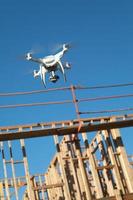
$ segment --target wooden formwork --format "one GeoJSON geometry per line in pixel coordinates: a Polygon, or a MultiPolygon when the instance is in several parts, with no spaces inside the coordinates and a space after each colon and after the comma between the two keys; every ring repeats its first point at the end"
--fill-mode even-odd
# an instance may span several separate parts
{"type": "Polygon", "coordinates": [[[3,176],[0,181],[0,200],[7,200],[54,200],[107,200],[128,200],[133,199],[133,164],[132,160],[133,156],[128,157],[120,133],[119,127],[128,126],[132,126],[132,115],[128,118],[127,116],[106,118],[106,117],[95,119],[84,119],[60,122],[54,122],[46,124],[42,123],[38,124],[13,127],[1,127],[1,138],[5,136],[5,141],[1,141],[0,145],[1,153],[0,155],[3,168],[3,176]],[[35,133],[36,137],[41,136],[48,135],[48,133],[53,136],[56,148],[56,152],[53,159],[51,161],[46,173],[42,174],[31,175],[29,171],[28,161],[23,136],[27,132],[25,137],[29,137],[29,133],[31,133],[31,138],[35,133]],[[18,142],[19,153],[20,161],[15,159],[13,149],[13,141],[9,140],[19,139],[18,142]],[[16,172],[16,165],[23,167],[23,176],[18,176],[16,172]],[[96,131],[93,139],[90,140],[87,133],[92,131],[96,131]],[[10,173],[11,177],[8,176],[9,167],[10,165],[10,173]],[[22,194],[20,198],[20,190],[22,194]],[[8,156],[6,155],[8,150],[8,156]]]}
{"type": "Polygon", "coordinates": [[[123,144],[122,139],[120,133],[118,129],[114,129],[110,130],[106,130],[98,131],[94,138],[89,143],[86,133],[82,133],[82,137],[75,136],[64,136],[61,142],[59,144],[57,137],[56,140],[57,152],[48,169],[47,173],[47,177],[46,184],[51,184],[58,180],[62,181],[63,185],[60,191],[51,189],[48,189],[48,194],[53,195],[51,199],[70,199],[74,200],[79,199],[83,200],[94,199],[116,199],[120,200],[125,199],[133,199],[133,169],[131,164],[129,163],[125,148],[123,144]],[[55,173],[58,179],[50,179],[51,175],[53,177],[55,173]],[[47,182],[48,179],[51,182],[47,182]]]}

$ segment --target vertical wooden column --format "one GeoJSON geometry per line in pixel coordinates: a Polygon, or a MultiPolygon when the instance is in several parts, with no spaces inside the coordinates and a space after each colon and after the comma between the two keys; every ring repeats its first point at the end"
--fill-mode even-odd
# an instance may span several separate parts
{"type": "Polygon", "coordinates": [[[92,197],[91,192],[89,186],[89,182],[87,178],[87,173],[86,175],[85,167],[83,161],[81,157],[81,154],[79,150],[76,151],[78,152],[76,152],[79,165],[80,171],[81,171],[81,175],[83,183],[85,190],[87,200],[91,200],[92,197]]]}
{"type": "Polygon", "coordinates": [[[109,157],[112,165],[114,165],[113,170],[112,168],[113,175],[116,185],[116,189],[114,190],[116,198],[119,200],[122,200],[121,193],[125,194],[124,193],[124,190],[123,185],[121,179],[120,173],[119,170],[115,156],[112,144],[111,145],[111,141],[109,135],[109,133],[108,132],[103,130],[102,133],[104,137],[107,147],[109,157]]]}
{"type": "MultiPolygon", "coordinates": [[[[47,185],[51,184],[49,176],[49,170],[46,174],[45,172],[45,177],[46,185],[47,185]]],[[[49,200],[52,199],[51,189],[47,189],[48,198],[49,200]]]]}
{"type": "Polygon", "coordinates": [[[5,200],[4,193],[3,183],[1,181],[0,183],[0,200],[5,200]]]}
{"type": "MultiPolygon", "coordinates": [[[[61,170],[61,172],[64,184],[63,188],[64,190],[65,198],[71,200],[71,194],[70,196],[69,186],[67,181],[67,177],[65,171],[64,160],[62,158],[62,154],[60,150],[60,147],[58,137],[56,134],[54,137],[53,135],[55,144],[57,151],[57,156],[61,170]]],[[[55,127],[55,124],[53,124],[52,127],[55,127]]]]}
{"type": "Polygon", "coordinates": [[[103,197],[102,188],[101,190],[101,185],[98,173],[96,167],[95,159],[93,153],[92,149],[91,151],[91,146],[89,144],[88,139],[86,133],[82,133],[83,140],[85,145],[87,155],[89,159],[89,162],[92,175],[94,183],[96,190],[96,196],[97,198],[101,198],[103,197]]]}
{"type": "MultiPolygon", "coordinates": [[[[81,175],[80,181],[82,181],[82,186],[84,189],[85,194],[87,199],[88,200],[92,198],[91,189],[90,191],[89,183],[86,171],[84,162],[82,158],[82,154],[80,146],[80,141],[79,143],[78,137],[74,137],[72,143],[73,141],[73,143],[75,154],[77,158],[78,163],[80,171],[78,173],[82,174],[81,175]]],[[[73,98],[76,104],[76,100],[75,100],[76,98],[73,90],[72,89],[73,94],[73,98]]],[[[76,110],[77,113],[78,109],[77,104],[75,105],[76,107],[77,112],[76,110]]],[[[71,125],[73,125],[72,123],[71,121],[71,125]]]]}
{"type": "MultiPolygon", "coordinates": [[[[50,164],[48,171],[49,181],[49,185],[51,185],[55,183],[55,178],[52,166],[50,164]],[[53,177],[54,177],[54,178],[53,179],[53,177]]],[[[50,191],[50,199],[54,199],[58,196],[56,196],[57,193],[55,188],[51,188],[49,189],[50,191]]]]}
{"type": "Polygon", "coordinates": [[[76,189],[75,192],[76,199],[82,199],[81,192],[81,191],[78,178],[77,173],[77,171],[74,163],[73,156],[71,150],[68,146],[69,144],[71,148],[73,148],[72,145],[71,137],[67,135],[68,136],[64,136],[65,141],[68,142],[69,140],[69,143],[67,143],[68,155],[69,155],[70,167],[72,169],[69,169],[73,171],[72,172],[74,179],[76,189]]]}
{"type": "Polygon", "coordinates": [[[92,198],[91,191],[89,185],[89,183],[86,171],[84,162],[82,158],[82,154],[81,152],[79,140],[76,138],[74,142],[75,148],[75,152],[79,166],[80,171],[81,175],[81,178],[84,189],[86,196],[87,200],[90,200],[92,198]]]}
{"type": "Polygon", "coordinates": [[[40,192],[37,190],[36,189],[38,186],[36,178],[36,176],[32,176],[31,181],[33,189],[34,188],[35,188],[34,192],[35,200],[40,200],[39,195],[40,192]]]}
{"type": "Polygon", "coordinates": [[[46,200],[45,199],[44,191],[42,181],[42,176],[40,174],[38,178],[39,178],[39,185],[40,185],[42,189],[41,188],[42,200],[46,200]]]}
{"type": "Polygon", "coordinates": [[[113,138],[113,139],[115,142],[117,154],[122,168],[122,170],[124,174],[125,179],[128,187],[129,193],[132,193],[133,191],[133,175],[131,167],[129,162],[128,159],[125,148],[124,147],[120,133],[118,129],[112,129],[111,131],[113,138]]]}
{"type": "MultiPolygon", "coordinates": [[[[51,184],[54,184],[61,183],[62,179],[61,181],[61,178],[57,172],[55,165],[55,163],[51,163],[52,172],[51,173],[51,177],[52,181],[51,184]],[[54,180],[53,178],[54,175],[54,180]]],[[[61,188],[59,187],[60,188],[55,188],[55,192],[57,196],[56,198],[61,199],[59,198],[63,198],[63,196],[64,196],[61,188]]]]}
{"type": "Polygon", "coordinates": [[[4,177],[5,181],[4,179],[5,184],[6,198],[8,200],[10,200],[10,192],[8,182],[8,178],[6,165],[6,161],[5,157],[4,148],[3,142],[0,143],[1,145],[2,158],[3,164],[4,173],[4,177]]]}
{"type": "Polygon", "coordinates": [[[12,170],[13,180],[14,187],[16,200],[19,200],[18,191],[16,179],[15,171],[14,162],[12,148],[11,141],[8,141],[8,143],[10,155],[11,166],[12,170]]]}
{"type": "Polygon", "coordinates": [[[35,197],[33,189],[31,180],[30,179],[29,169],[28,164],[28,160],[27,159],[25,146],[24,141],[22,138],[20,141],[22,152],[23,157],[24,165],[25,174],[27,183],[27,189],[29,200],[35,200],[35,197]]]}
{"type": "Polygon", "coordinates": [[[103,174],[105,181],[107,189],[107,191],[109,195],[109,196],[113,196],[115,195],[114,193],[113,184],[112,186],[112,181],[111,177],[108,176],[111,176],[110,171],[112,169],[107,169],[104,167],[109,166],[109,160],[107,155],[105,149],[102,136],[101,135],[99,131],[97,134],[97,137],[96,138],[98,145],[101,156],[103,164],[103,168],[104,166],[102,173],[103,171],[103,174]]]}

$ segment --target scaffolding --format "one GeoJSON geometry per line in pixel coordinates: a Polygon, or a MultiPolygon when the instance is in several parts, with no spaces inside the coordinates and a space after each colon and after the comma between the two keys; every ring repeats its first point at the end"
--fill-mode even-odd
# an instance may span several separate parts
{"type": "MultiPolygon", "coordinates": [[[[82,111],[81,113],[79,110],[78,104],[81,100],[77,100],[75,92],[76,87],[72,86],[69,88],[72,93],[72,99],[71,101],[75,107],[77,118],[72,120],[58,121],[46,123],[41,122],[34,124],[19,125],[13,126],[6,126],[0,127],[0,161],[1,171],[0,188],[0,199],[3,200],[82,200],[133,200],[133,155],[127,155],[120,132],[120,128],[131,127],[133,126],[133,114],[119,115],[101,117],[85,118],[81,118],[82,111]],[[29,168],[26,148],[24,139],[36,137],[46,137],[48,136],[52,136],[55,144],[56,150],[55,154],[48,167],[46,172],[42,174],[37,174],[31,175],[29,168]],[[94,137],[90,140],[88,136],[93,132],[95,132],[94,137]],[[18,176],[18,171],[21,167],[22,176],[18,176]],[[17,150],[18,152],[18,157],[17,159],[14,153],[17,150]],[[17,149],[14,143],[15,140],[17,144],[17,149]]],[[[88,99],[81,99],[84,101],[88,101],[88,99]]],[[[119,95],[118,99],[124,95],[119,95]]]]}

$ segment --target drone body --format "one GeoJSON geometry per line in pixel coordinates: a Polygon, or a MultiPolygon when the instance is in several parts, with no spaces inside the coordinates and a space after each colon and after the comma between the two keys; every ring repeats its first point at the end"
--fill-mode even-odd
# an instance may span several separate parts
{"type": "Polygon", "coordinates": [[[42,81],[45,87],[46,85],[46,73],[50,73],[50,75],[49,80],[54,83],[59,79],[59,76],[54,73],[59,70],[62,74],[65,82],[66,80],[65,69],[69,69],[71,68],[69,63],[64,63],[63,65],[61,59],[68,50],[71,47],[67,44],[63,44],[62,49],[61,51],[54,55],[47,56],[43,58],[36,58],[32,57],[32,53],[27,53],[26,56],[26,60],[35,62],[39,64],[40,66],[39,70],[34,70],[34,78],[38,77],[40,76],[42,81]]]}

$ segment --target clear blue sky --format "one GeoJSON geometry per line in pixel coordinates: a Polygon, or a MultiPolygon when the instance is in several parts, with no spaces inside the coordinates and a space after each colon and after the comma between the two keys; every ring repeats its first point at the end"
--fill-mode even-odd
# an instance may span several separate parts
{"type": "MultiPolygon", "coordinates": [[[[133,72],[133,0],[114,0],[69,0],[65,1],[61,0],[31,0],[27,1],[7,0],[1,0],[0,13],[0,73],[0,93],[22,91],[39,90],[44,88],[39,79],[35,80],[30,72],[38,67],[36,64],[17,59],[32,48],[41,47],[43,51],[36,56],[41,56],[53,53],[53,49],[59,44],[70,41],[74,44],[72,48],[64,58],[72,63],[72,67],[71,71],[67,71],[67,83],[63,82],[62,77],[58,83],[54,85],[47,80],[47,88],[67,86],[74,84],[91,86],[93,85],[125,83],[132,82],[133,72]]],[[[0,126],[9,125],[22,124],[35,122],[68,119],[72,119],[76,116],[72,113],[75,109],[71,105],[67,108],[52,106],[49,108],[44,107],[30,108],[22,108],[6,110],[0,110],[1,115],[0,126]]],[[[31,172],[36,173],[46,168],[51,158],[52,153],[54,150],[52,146],[53,142],[52,138],[41,138],[26,141],[29,153],[31,168],[31,172]],[[33,157],[37,157],[39,165],[33,157]]],[[[3,97],[0,98],[0,105],[37,102],[57,100],[61,100],[71,98],[70,94],[61,92],[58,94],[54,93],[28,96],[24,97],[20,96],[7,98],[3,97]]],[[[133,107],[132,98],[122,100],[99,103],[92,103],[86,106],[86,104],[80,107],[84,110],[110,109],[124,107],[133,107]]],[[[133,87],[114,90],[87,91],[86,97],[92,97],[100,95],[107,95],[132,93],[133,87]]],[[[131,141],[131,134],[128,129],[127,133],[123,133],[129,145],[129,152],[132,153],[131,141]]],[[[85,95],[82,92],[82,97],[85,95]]]]}

